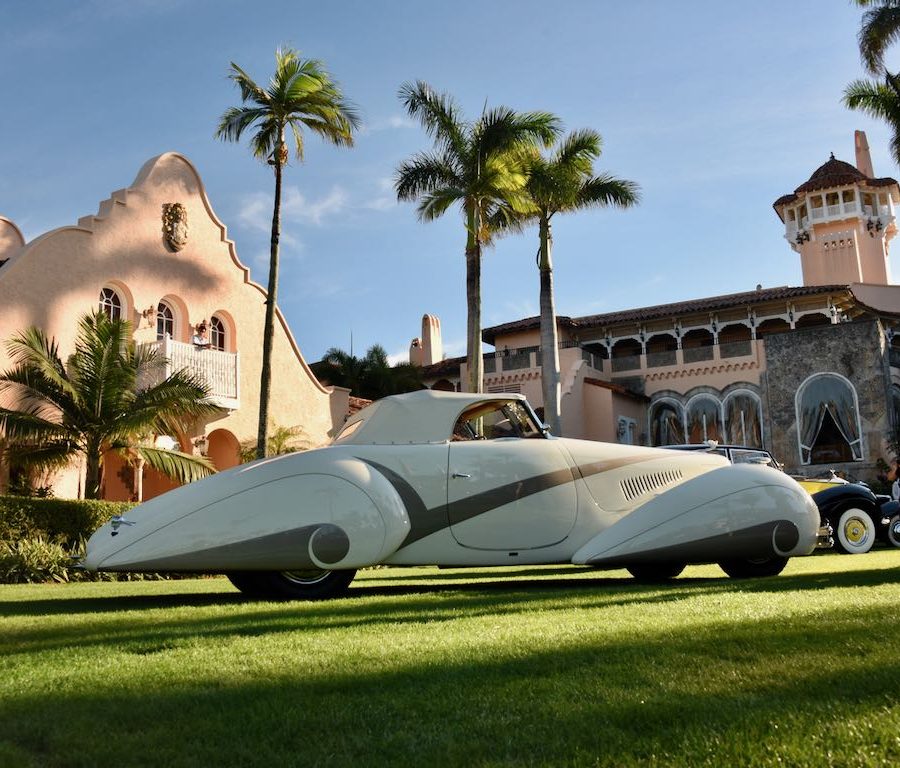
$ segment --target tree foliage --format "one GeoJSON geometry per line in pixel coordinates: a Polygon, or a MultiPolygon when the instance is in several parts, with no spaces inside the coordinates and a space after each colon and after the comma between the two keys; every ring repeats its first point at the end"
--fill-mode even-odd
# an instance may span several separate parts
{"type": "Polygon", "coordinates": [[[386,352],[382,346],[373,344],[362,358],[357,357],[338,348],[330,348],[325,354],[322,360],[311,366],[318,378],[332,385],[349,388],[352,394],[367,399],[378,399],[385,396],[423,389],[420,367],[407,363],[390,364],[386,352]]]}
{"type": "Polygon", "coordinates": [[[54,470],[67,465],[76,455],[85,457],[84,497],[92,499],[100,498],[104,452],[112,450],[128,459],[141,458],[150,466],[180,482],[189,482],[214,471],[208,460],[190,454],[156,448],[152,443],[152,435],[174,435],[184,431],[191,422],[217,414],[219,409],[209,401],[206,384],[185,370],[164,377],[165,360],[156,348],[134,344],[130,324],[97,311],[80,318],[74,352],[64,364],[56,341],[35,327],[25,329],[6,343],[14,367],[0,375],[0,392],[13,400],[11,408],[0,408],[0,426],[7,438],[6,453],[11,462],[25,467],[54,470]]]}
{"type": "Polygon", "coordinates": [[[421,152],[400,164],[395,175],[395,188],[400,201],[418,201],[417,214],[423,222],[438,218],[457,205],[463,216],[466,233],[467,358],[470,392],[482,391],[483,365],[481,351],[481,306],[480,277],[482,250],[499,233],[514,223],[527,208],[525,162],[534,146],[548,146],[560,132],[559,119],[546,112],[517,113],[507,107],[485,108],[479,118],[473,121],[466,119],[457,104],[449,95],[437,93],[424,81],[402,85],[399,96],[409,115],[419,121],[434,143],[432,152],[421,152]]]}
{"type": "Polygon", "coordinates": [[[353,133],[359,125],[359,119],[354,106],[345,99],[339,86],[318,60],[301,58],[297,52],[289,48],[279,48],[276,52],[276,68],[267,88],[260,86],[238,65],[232,61],[229,77],[240,90],[242,105],[229,108],[222,114],[216,133],[218,139],[238,142],[246,131],[254,129],[250,144],[254,156],[273,166],[275,174],[275,189],[270,246],[270,258],[260,380],[260,394],[257,443],[257,457],[261,458],[266,455],[275,313],[278,283],[282,174],[289,157],[289,147],[293,146],[296,158],[302,162],[304,154],[304,130],[309,130],[335,146],[353,146],[353,133]]]}

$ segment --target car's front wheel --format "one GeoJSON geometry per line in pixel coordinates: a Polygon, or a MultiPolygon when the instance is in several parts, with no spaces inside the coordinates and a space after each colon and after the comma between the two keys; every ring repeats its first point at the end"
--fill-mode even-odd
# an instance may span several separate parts
{"type": "Polygon", "coordinates": [[[871,516],[863,510],[858,508],[849,508],[840,513],[834,526],[835,534],[835,548],[839,551],[846,554],[863,554],[869,551],[875,542],[876,534],[875,524],[871,516]]]}
{"type": "Polygon", "coordinates": [[[678,576],[686,567],[686,563],[671,563],[646,563],[638,564],[627,567],[628,572],[638,581],[648,583],[656,583],[668,581],[678,576]]]}
{"type": "Polygon", "coordinates": [[[735,558],[721,561],[717,564],[729,577],[737,579],[758,578],[775,576],[781,573],[787,564],[789,558],[777,556],[761,558],[735,558]]]}
{"type": "Polygon", "coordinates": [[[356,574],[356,570],[335,570],[306,569],[302,570],[271,572],[234,572],[227,574],[233,585],[243,593],[251,597],[278,600],[320,600],[338,597],[345,593],[356,574]]]}

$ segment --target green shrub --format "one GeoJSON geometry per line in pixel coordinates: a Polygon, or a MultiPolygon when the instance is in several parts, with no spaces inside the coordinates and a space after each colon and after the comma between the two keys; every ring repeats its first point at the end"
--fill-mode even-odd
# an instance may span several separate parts
{"type": "Polygon", "coordinates": [[[72,560],[68,552],[61,544],[48,540],[41,535],[12,541],[0,541],[0,583],[39,583],[47,581],[64,582],[70,581],[70,567],[72,560]]]}
{"type": "Polygon", "coordinates": [[[115,502],[46,498],[30,498],[14,496],[0,496],[0,541],[13,542],[26,538],[42,538],[60,543],[67,548],[74,549],[80,540],[88,538],[93,532],[116,514],[122,514],[134,505],[129,502],[115,502]]]}

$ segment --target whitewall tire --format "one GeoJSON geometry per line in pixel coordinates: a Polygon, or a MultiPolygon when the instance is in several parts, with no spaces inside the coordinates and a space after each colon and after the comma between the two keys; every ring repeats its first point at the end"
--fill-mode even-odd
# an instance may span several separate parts
{"type": "Polygon", "coordinates": [[[843,511],[838,518],[834,527],[835,547],[838,551],[848,554],[863,554],[872,549],[876,536],[875,524],[871,516],[863,510],[858,508],[850,508],[843,511]]]}

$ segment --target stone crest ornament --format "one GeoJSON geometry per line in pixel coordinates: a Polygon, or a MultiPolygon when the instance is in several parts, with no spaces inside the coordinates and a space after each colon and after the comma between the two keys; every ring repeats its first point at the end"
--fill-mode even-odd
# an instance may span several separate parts
{"type": "Polygon", "coordinates": [[[184,205],[180,203],[165,203],[162,207],[162,219],[164,239],[169,248],[176,252],[182,250],[187,243],[189,230],[187,219],[187,211],[184,205]]]}

